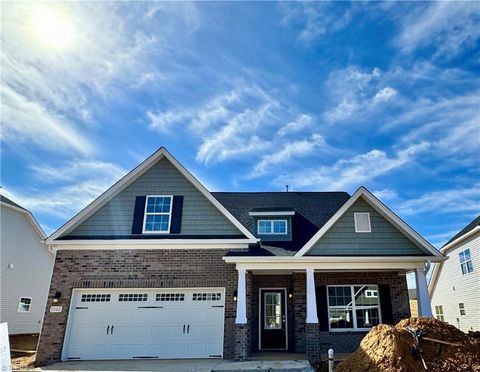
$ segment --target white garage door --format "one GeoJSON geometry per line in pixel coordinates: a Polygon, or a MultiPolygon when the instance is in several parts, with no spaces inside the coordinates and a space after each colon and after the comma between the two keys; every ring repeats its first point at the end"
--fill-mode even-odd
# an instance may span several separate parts
{"type": "Polygon", "coordinates": [[[194,289],[154,289],[74,290],[63,356],[63,360],[82,359],[111,359],[156,358],[164,359],[175,358],[221,358],[223,354],[223,338],[225,293],[224,288],[196,288],[194,289]]]}

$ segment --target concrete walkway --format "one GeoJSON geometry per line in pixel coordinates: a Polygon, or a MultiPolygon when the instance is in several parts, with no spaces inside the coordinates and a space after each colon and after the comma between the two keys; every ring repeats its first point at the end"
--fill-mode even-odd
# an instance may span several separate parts
{"type": "Polygon", "coordinates": [[[34,369],[34,371],[64,372],[69,371],[86,371],[90,372],[94,371],[115,372],[120,371],[124,372],[129,371],[189,372],[231,372],[235,371],[248,372],[268,371],[275,372],[315,372],[307,360],[253,360],[241,362],[237,362],[232,360],[210,359],[191,359],[189,360],[126,360],[104,361],[72,361],[57,363],[43,367],[34,369]]]}

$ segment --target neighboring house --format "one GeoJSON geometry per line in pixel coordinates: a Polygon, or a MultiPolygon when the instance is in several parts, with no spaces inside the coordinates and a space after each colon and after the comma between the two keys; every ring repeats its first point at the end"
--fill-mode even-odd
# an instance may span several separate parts
{"type": "Polygon", "coordinates": [[[480,332],[480,216],[478,216],[444,245],[440,251],[450,259],[435,265],[429,287],[433,311],[436,318],[447,322],[466,332],[471,330],[480,332]]]}
{"type": "Polygon", "coordinates": [[[417,297],[417,293],[416,289],[409,289],[408,291],[409,297],[409,301],[411,316],[414,317],[418,317],[418,312],[417,297]]]}
{"type": "Polygon", "coordinates": [[[344,192],[210,192],[162,147],[104,193],[47,239],[47,244],[56,251],[56,259],[37,356],[38,365],[75,359],[188,358],[246,358],[253,352],[269,350],[305,353],[314,361],[331,346],[338,352],[352,352],[371,327],[380,323],[394,323],[410,315],[405,273],[416,272],[421,315],[432,316],[424,270],[428,261],[440,262],[444,257],[368,191],[362,187],[351,196],[344,192]]]}
{"type": "Polygon", "coordinates": [[[46,236],[31,213],[27,210],[0,194],[0,262],[1,266],[0,273],[0,322],[7,322],[9,334],[31,334],[40,333],[42,320],[44,315],[46,303],[54,261],[54,253],[48,250],[44,242],[46,236]]]}

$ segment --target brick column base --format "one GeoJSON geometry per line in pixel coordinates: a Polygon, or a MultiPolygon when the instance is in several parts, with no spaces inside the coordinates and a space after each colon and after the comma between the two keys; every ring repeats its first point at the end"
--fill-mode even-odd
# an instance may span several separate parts
{"type": "Polygon", "coordinates": [[[235,360],[246,360],[249,355],[249,324],[235,324],[235,337],[234,356],[235,360]]]}
{"type": "Polygon", "coordinates": [[[320,361],[321,357],[321,341],[319,323],[308,323],[305,325],[306,345],[306,353],[308,358],[310,362],[314,363],[320,361]]]}

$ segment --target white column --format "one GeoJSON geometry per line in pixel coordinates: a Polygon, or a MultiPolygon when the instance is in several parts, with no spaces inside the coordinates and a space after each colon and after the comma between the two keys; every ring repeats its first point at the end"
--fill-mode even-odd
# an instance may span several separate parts
{"type": "Polygon", "coordinates": [[[236,324],[247,324],[246,309],[246,269],[237,269],[238,273],[237,301],[236,320],[235,319],[236,324]]]}
{"type": "Polygon", "coordinates": [[[316,304],[316,295],[315,290],[314,273],[314,269],[306,269],[306,292],[307,308],[307,312],[306,323],[318,323],[317,309],[316,304]]]}
{"type": "Polygon", "coordinates": [[[423,268],[419,268],[415,270],[416,287],[417,295],[417,300],[418,310],[419,316],[428,317],[432,317],[431,305],[427,283],[425,273],[423,268]]]}

